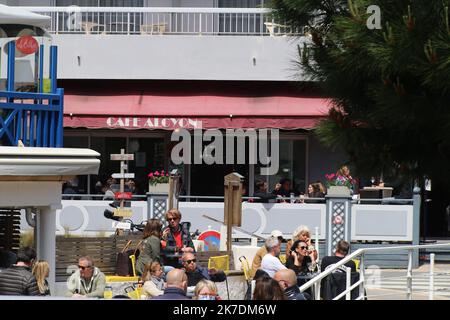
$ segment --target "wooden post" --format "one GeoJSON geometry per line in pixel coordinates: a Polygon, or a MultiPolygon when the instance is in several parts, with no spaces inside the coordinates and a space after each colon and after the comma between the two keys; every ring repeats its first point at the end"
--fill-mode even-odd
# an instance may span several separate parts
{"type": "Polygon", "coordinates": [[[178,172],[178,169],[175,169],[170,172],[169,181],[168,208],[169,210],[174,208],[174,207],[178,209],[178,205],[179,185],[179,180],[180,176],[178,172]]]}
{"type": "Polygon", "coordinates": [[[237,173],[232,173],[224,177],[224,222],[227,228],[227,251],[231,251],[232,245],[232,226],[241,226],[242,206],[242,185],[243,177],[237,173]]]}

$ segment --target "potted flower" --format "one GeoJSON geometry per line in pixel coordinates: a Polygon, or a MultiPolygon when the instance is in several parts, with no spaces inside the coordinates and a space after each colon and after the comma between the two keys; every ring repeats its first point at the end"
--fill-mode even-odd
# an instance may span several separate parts
{"type": "Polygon", "coordinates": [[[333,173],[329,174],[325,174],[326,181],[327,193],[328,195],[349,196],[351,195],[351,190],[353,186],[354,182],[354,181],[351,176],[344,176],[338,173],[333,173]]]}
{"type": "Polygon", "coordinates": [[[169,173],[164,172],[164,170],[159,171],[157,170],[148,174],[149,182],[149,193],[156,194],[168,194],[169,192],[169,173]]]}

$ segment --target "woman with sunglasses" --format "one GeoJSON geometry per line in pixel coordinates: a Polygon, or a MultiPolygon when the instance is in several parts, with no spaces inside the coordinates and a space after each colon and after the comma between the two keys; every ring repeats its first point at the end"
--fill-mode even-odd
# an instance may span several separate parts
{"type": "Polygon", "coordinates": [[[163,232],[162,237],[161,245],[164,264],[176,268],[182,267],[179,260],[180,260],[183,253],[195,252],[194,245],[192,240],[186,223],[180,224],[181,216],[181,212],[176,209],[172,209],[165,213],[165,218],[169,225],[163,232]]]}
{"type": "Polygon", "coordinates": [[[308,247],[307,243],[301,240],[298,240],[293,243],[291,250],[291,253],[286,263],[286,267],[293,270],[297,275],[306,274],[311,272],[313,262],[310,256],[309,257],[308,247]]]}

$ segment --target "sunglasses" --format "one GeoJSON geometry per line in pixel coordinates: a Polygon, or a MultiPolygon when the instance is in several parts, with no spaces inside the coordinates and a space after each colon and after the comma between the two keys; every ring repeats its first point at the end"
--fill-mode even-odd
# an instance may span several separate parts
{"type": "Polygon", "coordinates": [[[304,250],[308,248],[307,246],[301,246],[300,249],[304,250]]]}
{"type": "Polygon", "coordinates": [[[175,218],[168,218],[167,221],[169,221],[170,222],[171,221],[175,221],[179,219],[175,218]]]}
{"type": "Polygon", "coordinates": [[[78,268],[82,270],[88,269],[92,267],[88,266],[80,266],[79,264],[78,268]]]}
{"type": "Polygon", "coordinates": [[[186,260],[185,263],[189,265],[189,264],[197,262],[196,261],[196,259],[191,259],[193,260],[186,260]]]}

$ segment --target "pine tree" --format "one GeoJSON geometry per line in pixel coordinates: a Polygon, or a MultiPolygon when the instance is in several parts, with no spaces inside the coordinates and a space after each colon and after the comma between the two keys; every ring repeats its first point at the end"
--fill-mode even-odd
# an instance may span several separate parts
{"type": "Polygon", "coordinates": [[[291,26],[296,27],[308,26],[309,44],[299,49],[299,65],[304,75],[321,84],[327,96],[331,98],[332,107],[326,120],[320,123],[316,131],[321,140],[330,146],[343,148],[360,174],[372,175],[379,172],[416,177],[428,176],[449,183],[450,177],[450,49],[449,0],[273,0],[274,17],[291,26]],[[371,5],[379,6],[381,14],[381,29],[369,29],[366,22],[372,15],[365,10],[371,5]]]}

